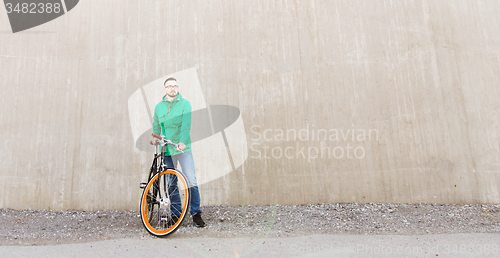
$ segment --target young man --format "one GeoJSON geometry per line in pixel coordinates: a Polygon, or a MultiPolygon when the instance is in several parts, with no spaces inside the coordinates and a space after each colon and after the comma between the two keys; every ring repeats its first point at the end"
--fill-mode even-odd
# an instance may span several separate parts
{"type": "MultiPolygon", "coordinates": [[[[158,135],[163,134],[166,139],[170,139],[173,143],[178,143],[179,149],[183,151],[183,154],[172,146],[167,146],[165,153],[164,162],[168,167],[176,167],[178,161],[188,182],[191,197],[190,204],[190,210],[195,226],[204,228],[205,224],[201,217],[200,202],[200,197],[195,175],[195,171],[193,158],[191,150],[191,140],[190,136],[191,124],[191,106],[188,100],[184,99],[179,92],[179,87],[175,78],[171,77],[164,82],[164,89],[166,94],[155,108],[153,120],[153,132],[158,135]]],[[[159,139],[154,139],[151,144],[156,144],[159,139]]]]}

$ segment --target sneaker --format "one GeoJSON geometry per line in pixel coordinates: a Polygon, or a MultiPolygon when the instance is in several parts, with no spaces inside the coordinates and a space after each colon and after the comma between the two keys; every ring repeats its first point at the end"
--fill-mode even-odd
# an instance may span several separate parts
{"type": "Polygon", "coordinates": [[[205,223],[202,219],[201,217],[201,213],[196,213],[198,214],[193,215],[193,221],[195,226],[198,227],[205,227],[205,223]]]}

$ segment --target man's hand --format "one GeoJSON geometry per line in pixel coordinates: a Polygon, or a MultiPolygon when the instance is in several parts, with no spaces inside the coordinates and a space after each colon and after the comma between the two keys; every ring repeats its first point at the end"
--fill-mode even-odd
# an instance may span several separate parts
{"type": "Polygon", "coordinates": [[[155,138],[149,142],[151,143],[149,144],[154,145],[158,145],[159,141],[159,139],[155,138]]]}
{"type": "Polygon", "coordinates": [[[179,143],[178,146],[181,151],[184,151],[185,149],[185,144],[183,143],[179,143]]]}

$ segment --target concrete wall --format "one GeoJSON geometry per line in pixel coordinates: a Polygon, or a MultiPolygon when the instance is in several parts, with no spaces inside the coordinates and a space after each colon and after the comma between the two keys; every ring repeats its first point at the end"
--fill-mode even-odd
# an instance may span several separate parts
{"type": "MultiPolygon", "coordinates": [[[[6,15],[0,15],[0,208],[83,209],[138,209],[141,182],[145,176],[152,154],[137,149],[132,132],[128,100],[137,90],[160,78],[191,68],[196,74],[207,105],[227,105],[239,108],[246,133],[248,155],[244,163],[233,171],[201,185],[202,204],[252,205],[351,202],[499,203],[500,163],[499,148],[500,126],[500,2],[459,0],[438,1],[346,0],[270,1],[184,1],[132,0],[99,1],[85,0],[65,15],[32,29],[13,34],[6,15]]],[[[211,163],[197,166],[198,171],[221,165],[216,158],[211,163]]],[[[193,155],[204,156],[202,149],[193,155]]]]}

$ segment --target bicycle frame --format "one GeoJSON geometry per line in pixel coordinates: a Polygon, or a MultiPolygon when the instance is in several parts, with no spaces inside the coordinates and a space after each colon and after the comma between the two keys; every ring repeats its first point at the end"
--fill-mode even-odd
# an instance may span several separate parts
{"type": "Polygon", "coordinates": [[[155,146],[155,152],[153,162],[151,166],[147,181],[148,182],[144,182],[140,183],[140,189],[144,189],[147,184],[154,176],[160,172],[165,170],[168,169],[176,170],[177,172],[181,172],[179,171],[173,167],[167,167],[164,163],[165,152],[165,148],[166,144],[159,144],[155,146]],[[160,169],[158,169],[158,160],[160,163],[160,169]],[[161,149],[161,151],[158,150],[161,149]]]}

